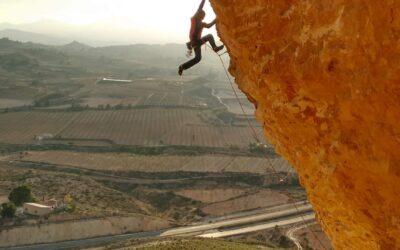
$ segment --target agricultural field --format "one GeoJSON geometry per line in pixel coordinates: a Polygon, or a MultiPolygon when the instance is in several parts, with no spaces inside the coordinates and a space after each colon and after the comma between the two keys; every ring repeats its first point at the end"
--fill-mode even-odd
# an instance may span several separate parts
{"type": "Polygon", "coordinates": [[[206,88],[203,83],[208,80],[200,78],[189,78],[184,80],[180,79],[175,79],[167,80],[160,78],[150,78],[146,79],[135,79],[130,83],[114,83],[98,81],[96,85],[92,86],[90,92],[87,92],[85,96],[80,96],[83,102],[80,105],[96,108],[102,105],[109,105],[113,106],[117,105],[132,106],[173,107],[181,106],[192,107],[217,107],[221,105],[211,96],[211,90],[206,88]]]}
{"type": "MultiPolygon", "coordinates": [[[[0,142],[12,144],[35,143],[35,137],[39,135],[50,134],[55,138],[61,139],[66,143],[69,139],[72,144],[76,140],[107,140],[118,145],[160,146],[171,145],[218,147],[224,148],[235,147],[246,148],[255,141],[249,127],[236,127],[224,124],[212,111],[208,110],[185,109],[181,108],[145,108],[143,109],[92,111],[70,112],[43,111],[6,113],[0,114],[0,142]]],[[[256,128],[258,134],[262,135],[262,128],[256,128]]]]}
{"type": "Polygon", "coordinates": [[[286,161],[280,157],[272,158],[268,160],[266,158],[258,157],[225,156],[221,155],[185,156],[170,155],[152,156],[147,156],[127,154],[101,153],[87,153],[64,151],[45,151],[41,152],[31,152],[22,156],[10,156],[7,160],[14,160],[14,158],[23,161],[53,164],[67,166],[72,166],[83,169],[107,171],[130,171],[154,173],[167,172],[179,172],[222,173],[226,172],[241,173],[266,174],[273,171],[284,172],[295,172],[286,161]],[[274,170],[270,167],[269,160],[273,166],[274,170]]]}
{"type": "Polygon", "coordinates": [[[19,144],[26,144],[35,143],[35,137],[47,133],[55,135],[61,132],[77,115],[76,113],[66,112],[62,112],[58,113],[54,112],[18,112],[14,113],[6,113],[0,114],[0,140],[2,143],[19,144]]]}
{"type": "Polygon", "coordinates": [[[15,107],[22,106],[26,105],[27,106],[32,104],[33,100],[26,100],[10,99],[0,98],[0,109],[12,108],[15,107]]]}

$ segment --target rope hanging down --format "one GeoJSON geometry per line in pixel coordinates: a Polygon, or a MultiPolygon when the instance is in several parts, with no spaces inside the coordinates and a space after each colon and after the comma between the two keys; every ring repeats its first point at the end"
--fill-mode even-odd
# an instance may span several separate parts
{"type": "MultiPolygon", "coordinates": [[[[239,104],[243,114],[246,118],[248,124],[252,131],[254,139],[257,143],[260,143],[257,133],[249,118],[248,114],[247,114],[236,90],[229,76],[229,74],[224,62],[221,56],[228,53],[228,51],[225,52],[221,54],[216,53],[218,56],[220,60],[225,71],[225,73],[230,83],[230,85],[235,96],[239,104]]],[[[207,43],[206,45],[211,49],[212,49],[207,43]]]]}
{"type": "MultiPolygon", "coordinates": [[[[257,133],[248,116],[246,113],[242,103],[231,79],[229,75],[229,73],[225,64],[221,56],[229,52],[227,51],[221,54],[216,53],[218,56],[224,69],[225,73],[233,91],[236,98],[240,106],[243,113],[247,119],[249,126],[253,132],[253,136],[257,142],[261,142],[259,141],[257,133]]],[[[265,158],[271,169],[275,175],[279,176],[279,174],[272,163],[268,155],[265,155],[265,158]]],[[[322,247],[323,249],[327,250],[327,249],[320,239],[317,236],[314,231],[313,231],[308,227],[307,227],[309,232],[310,232],[319,243],[322,247]]],[[[296,204],[292,199],[291,202],[298,214],[300,214],[300,210],[296,204]]],[[[303,215],[300,215],[304,224],[306,221],[303,215]]],[[[206,44],[206,45],[210,48],[208,44],[206,44]]]]}

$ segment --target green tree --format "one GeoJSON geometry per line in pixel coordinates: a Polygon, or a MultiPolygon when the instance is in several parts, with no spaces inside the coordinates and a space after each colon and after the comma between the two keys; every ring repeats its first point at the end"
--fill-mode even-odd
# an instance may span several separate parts
{"type": "Polygon", "coordinates": [[[28,187],[24,185],[22,186],[20,186],[12,190],[8,198],[11,202],[12,202],[17,206],[21,206],[24,204],[22,203],[30,202],[34,201],[34,198],[29,187],[28,187]]]}
{"type": "Polygon", "coordinates": [[[5,203],[1,205],[1,217],[4,218],[11,218],[15,216],[16,210],[16,206],[11,202],[7,203],[5,203]]]}

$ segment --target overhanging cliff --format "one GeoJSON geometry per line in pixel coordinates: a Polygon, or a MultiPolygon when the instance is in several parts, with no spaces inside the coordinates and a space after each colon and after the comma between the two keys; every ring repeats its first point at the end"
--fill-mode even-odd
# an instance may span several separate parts
{"type": "Polygon", "coordinates": [[[229,52],[231,59],[230,71],[237,83],[257,108],[256,115],[263,124],[267,138],[286,159],[298,170],[301,180],[317,213],[319,221],[337,249],[400,249],[400,39],[400,2],[391,0],[333,0],[329,1],[297,0],[210,0],[218,17],[218,31],[229,52]]]}

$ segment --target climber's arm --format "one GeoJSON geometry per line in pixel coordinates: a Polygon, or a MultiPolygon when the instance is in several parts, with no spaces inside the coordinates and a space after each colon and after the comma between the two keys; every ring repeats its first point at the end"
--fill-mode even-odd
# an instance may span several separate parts
{"type": "Polygon", "coordinates": [[[203,26],[206,28],[210,28],[216,24],[216,18],[213,22],[206,24],[208,23],[204,23],[203,26]]]}
{"type": "Polygon", "coordinates": [[[205,0],[202,0],[199,7],[197,11],[199,11],[203,9],[205,2],[205,0]]]}

